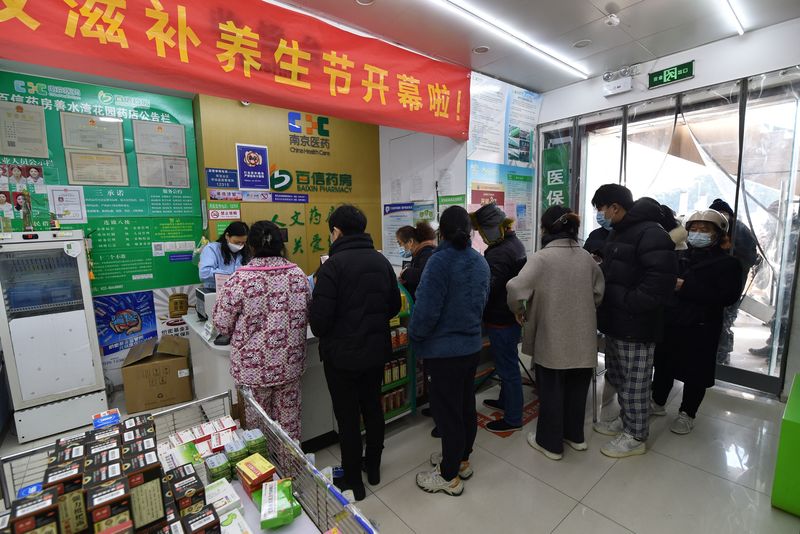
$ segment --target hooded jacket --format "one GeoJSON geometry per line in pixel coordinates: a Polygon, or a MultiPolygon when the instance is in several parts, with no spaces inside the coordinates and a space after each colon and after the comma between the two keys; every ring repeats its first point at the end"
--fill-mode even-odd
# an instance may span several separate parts
{"type": "Polygon", "coordinates": [[[401,299],[394,270],[386,258],[374,249],[373,242],[369,234],[357,234],[339,237],[332,245],[329,258],[319,269],[313,292],[310,316],[311,331],[320,339],[319,348],[321,359],[336,368],[347,370],[364,370],[382,366],[391,359],[392,351],[389,322],[400,311],[401,299]]]}
{"type": "Polygon", "coordinates": [[[676,285],[677,261],[672,239],[659,223],[661,212],[659,204],[653,199],[644,197],[634,203],[623,219],[615,224],[605,243],[601,267],[605,278],[605,292],[603,302],[598,311],[598,327],[601,332],[616,339],[635,342],[653,342],[659,340],[663,330],[663,305],[672,294],[676,285]]]}

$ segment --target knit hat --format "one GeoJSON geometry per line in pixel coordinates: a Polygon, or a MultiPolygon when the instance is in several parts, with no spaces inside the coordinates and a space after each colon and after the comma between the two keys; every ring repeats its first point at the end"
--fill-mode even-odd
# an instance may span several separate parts
{"type": "Polygon", "coordinates": [[[716,198],[709,207],[709,208],[732,216],[734,213],[729,204],[720,198],[716,198]]]}
{"type": "Polygon", "coordinates": [[[513,221],[507,217],[505,213],[495,204],[491,203],[483,206],[475,212],[469,214],[473,228],[477,230],[481,236],[484,242],[488,245],[496,244],[504,239],[505,234],[510,228],[513,221]]]}

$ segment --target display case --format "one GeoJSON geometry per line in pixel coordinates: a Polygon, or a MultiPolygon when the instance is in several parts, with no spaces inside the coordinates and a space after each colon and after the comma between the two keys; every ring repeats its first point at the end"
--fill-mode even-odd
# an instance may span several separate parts
{"type": "Polygon", "coordinates": [[[389,422],[399,419],[414,412],[416,408],[416,392],[418,387],[415,358],[410,346],[408,335],[408,325],[413,308],[413,299],[402,284],[398,284],[401,293],[402,305],[401,310],[396,317],[390,321],[393,351],[392,360],[385,364],[381,400],[385,421],[389,422]]]}
{"type": "Polygon", "coordinates": [[[35,233],[15,233],[0,241],[0,288],[4,302],[0,309],[0,337],[19,441],[23,442],[77,427],[82,424],[87,410],[104,411],[107,405],[89,281],[87,260],[82,231],[52,231],[35,233]],[[80,420],[73,421],[74,408],[82,409],[80,420]]]}

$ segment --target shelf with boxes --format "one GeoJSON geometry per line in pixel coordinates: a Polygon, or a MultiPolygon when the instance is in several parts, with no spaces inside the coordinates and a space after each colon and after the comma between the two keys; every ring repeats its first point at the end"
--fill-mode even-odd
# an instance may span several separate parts
{"type": "Polygon", "coordinates": [[[410,371],[415,369],[415,360],[410,345],[408,334],[408,325],[413,309],[413,300],[404,287],[399,285],[402,303],[401,310],[395,318],[390,321],[392,349],[392,360],[385,364],[381,401],[385,419],[388,422],[412,413],[415,409],[416,374],[410,371]]]}

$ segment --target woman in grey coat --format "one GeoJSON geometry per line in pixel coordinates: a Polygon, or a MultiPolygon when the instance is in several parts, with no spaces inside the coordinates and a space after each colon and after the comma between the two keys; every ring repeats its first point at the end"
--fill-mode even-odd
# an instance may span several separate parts
{"type": "Polygon", "coordinates": [[[553,205],[541,217],[542,237],[542,248],[530,257],[519,275],[507,282],[508,304],[523,327],[523,343],[522,352],[533,356],[540,406],[536,433],[528,433],[529,445],[552,460],[562,459],[565,442],[577,451],[586,450],[587,446],[584,439],[584,419],[586,399],[592,371],[597,361],[597,331],[596,308],[603,300],[604,284],[603,273],[593,258],[578,243],[579,217],[568,208],[553,205]]]}

